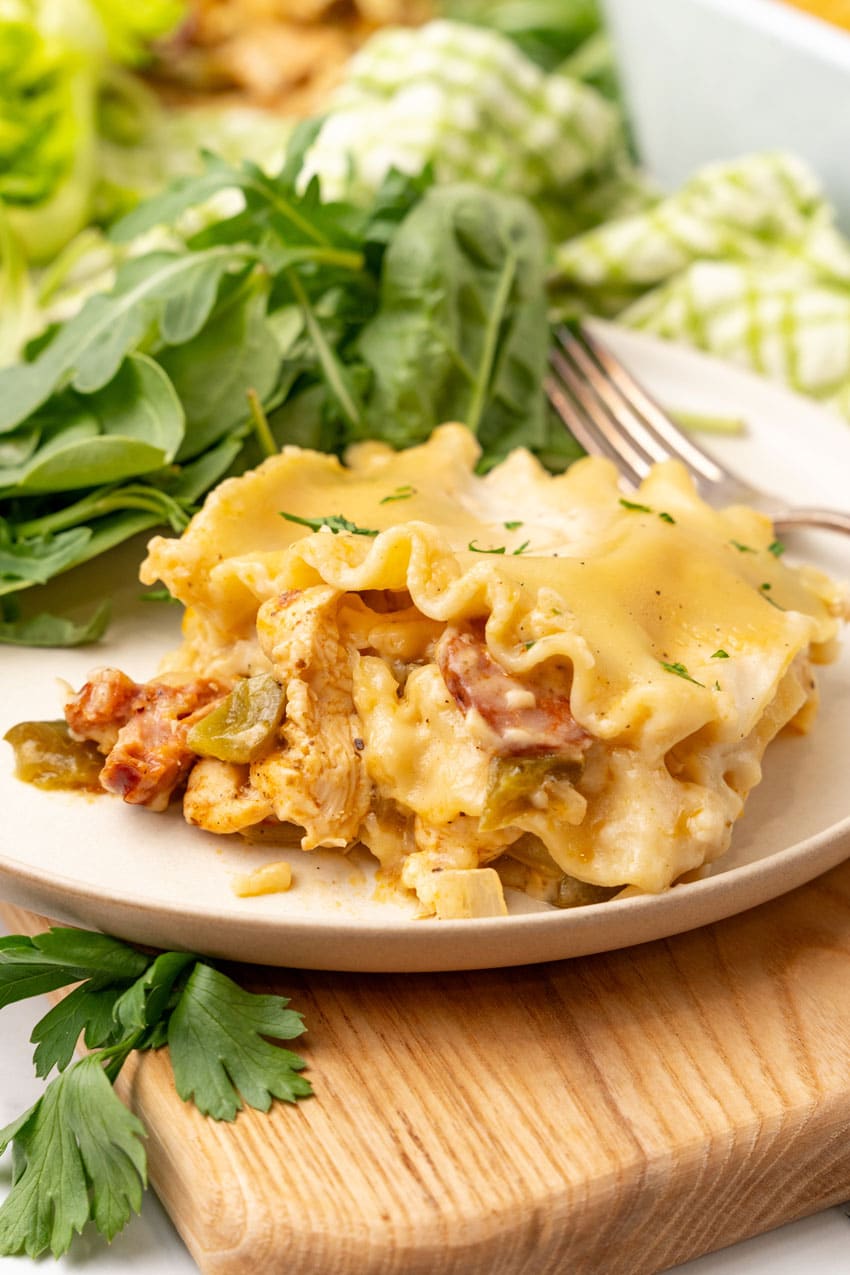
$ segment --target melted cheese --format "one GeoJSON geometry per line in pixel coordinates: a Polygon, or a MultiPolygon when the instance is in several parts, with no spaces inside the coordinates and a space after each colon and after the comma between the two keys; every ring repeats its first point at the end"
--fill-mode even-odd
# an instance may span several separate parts
{"type": "MultiPolygon", "coordinates": [[[[630,504],[622,500],[612,465],[588,457],[557,478],[546,474],[527,452],[517,451],[484,478],[474,474],[478,446],[462,426],[444,426],[423,446],[400,454],[375,443],[352,448],[344,467],[335,457],[292,449],[216,489],[180,540],[154,539],[141,575],[146,584],[160,578],[187,607],[183,646],[168,660],[168,669],[219,677],[271,671],[286,685],[290,706],[279,749],[250,768],[258,805],[304,828],[303,846],[347,845],[359,836],[423,900],[433,896],[432,871],[478,868],[525,834],[536,837],[564,872],[593,884],[659,890],[723,852],[748,790],[759,778],[762,752],[778,729],[802,714],[814,691],[808,660],[828,659],[847,600],[839,588],[814,570],[796,570],[772,554],[770,520],[743,506],[716,512],[699,499],[685,471],[673,462],[656,467],[630,504]],[[456,704],[435,662],[434,645],[447,627],[485,626],[487,652],[504,672],[523,684],[554,670],[569,680],[570,713],[591,739],[584,772],[572,785],[542,789],[507,829],[481,830],[493,758],[485,725],[456,704]],[[281,515],[312,519],[342,516],[366,534],[312,530],[281,515]]],[[[520,712],[525,691],[514,689],[509,707],[520,712]]]]}

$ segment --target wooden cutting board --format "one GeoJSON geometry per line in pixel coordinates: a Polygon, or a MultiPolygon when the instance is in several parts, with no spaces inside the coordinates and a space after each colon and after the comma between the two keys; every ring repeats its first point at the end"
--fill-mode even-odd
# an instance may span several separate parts
{"type": "MultiPolygon", "coordinates": [[[[366,975],[290,972],[241,967],[235,972],[249,987],[286,993],[306,1016],[309,1032],[302,1043],[317,1096],[294,1107],[278,1104],[267,1117],[249,1110],[231,1126],[206,1120],[174,1095],[167,1052],[144,1056],[122,1081],[123,1095],[147,1125],[151,1180],[202,1270],[220,1275],[455,1275],[645,1275],[850,1197],[850,863],[783,898],[722,923],[643,947],[561,963],[488,972],[429,975],[366,975]]],[[[6,906],[2,919],[16,932],[44,929],[44,920],[6,906]]]]}

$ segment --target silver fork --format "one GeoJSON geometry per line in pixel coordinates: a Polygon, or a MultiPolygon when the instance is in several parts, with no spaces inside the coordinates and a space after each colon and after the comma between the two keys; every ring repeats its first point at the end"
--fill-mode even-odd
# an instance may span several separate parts
{"type": "Polygon", "coordinates": [[[655,462],[678,458],[689,470],[701,495],[712,505],[747,504],[769,515],[778,531],[805,525],[850,533],[850,513],[820,508],[790,506],[783,500],[751,486],[724,467],[684,434],[605,346],[583,328],[577,331],[564,327],[558,328],[550,355],[550,374],[546,381],[546,392],[557,415],[587,452],[612,458],[626,481],[636,487],[655,462]]]}

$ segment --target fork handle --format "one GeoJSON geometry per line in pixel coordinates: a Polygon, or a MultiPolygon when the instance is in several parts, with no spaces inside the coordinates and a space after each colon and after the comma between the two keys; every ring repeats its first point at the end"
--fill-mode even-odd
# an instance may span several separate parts
{"type": "Polygon", "coordinates": [[[775,528],[780,531],[795,527],[808,526],[837,531],[850,535],[850,514],[835,510],[803,507],[799,508],[784,508],[774,514],[773,519],[775,528]]]}

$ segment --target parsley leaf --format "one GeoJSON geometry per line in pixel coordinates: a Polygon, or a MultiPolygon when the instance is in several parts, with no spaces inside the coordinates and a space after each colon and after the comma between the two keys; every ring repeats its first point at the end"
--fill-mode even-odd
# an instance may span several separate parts
{"type": "Polygon", "coordinates": [[[0,1211],[0,1253],[36,1256],[49,1248],[55,1257],[67,1250],[74,1232],[80,1232],[90,1219],[110,1241],[139,1207],[146,1182],[146,1159],[143,1144],[144,1128],[115,1095],[98,1054],[91,1054],[57,1077],[30,1111],[0,1133],[0,1154],[14,1141],[16,1153],[16,1170],[13,1186],[0,1211]]]}
{"type": "Polygon", "coordinates": [[[652,513],[653,511],[650,506],[630,501],[624,498],[620,498],[619,503],[622,507],[630,511],[634,511],[648,513],[652,513]]]}
{"type": "Polygon", "coordinates": [[[768,547],[768,552],[772,554],[775,557],[779,558],[785,553],[786,547],[780,540],[774,540],[768,547]]]}
{"type": "Polygon", "coordinates": [[[669,524],[675,524],[676,521],[674,517],[666,511],[661,511],[658,515],[659,519],[669,524]]]}
{"type": "Polygon", "coordinates": [[[730,658],[728,653],[722,648],[718,648],[711,656],[712,659],[726,659],[730,658]]]}
{"type": "Polygon", "coordinates": [[[515,530],[524,525],[523,520],[516,520],[512,521],[507,521],[503,523],[504,528],[511,531],[515,530]]]}
{"type": "Polygon", "coordinates": [[[76,988],[51,1009],[35,1026],[30,1039],[37,1047],[34,1053],[36,1076],[46,1077],[54,1066],[60,1071],[64,1070],[72,1060],[78,1040],[83,1034],[86,1046],[92,1048],[116,1043],[122,1033],[113,1013],[118,993],[114,986],[98,988],[91,979],[76,988]]]}
{"type": "Polygon", "coordinates": [[[468,550],[476,553],[504,555],[506,552],[506,546],[501,546],[490,548],[485,548],[477,546],[474,539],[467,545],[468,550]]]}
{"type": "Polygon", "coordinates": [[[177,1093],[184,1099],[192,1098],[199,1110],[218,1119],[232,1120],[244,1102],[260,1110],[267,1111],[274,1096],[291,1102],[312,1092],[310,1083],[298,1073],[305,1065],[301,1057],[268,1042],[293,1038],[304,1032],[301,1015],[286,1008],[286,998],[248,993],[221,972],[199,963],[190,977],[171,1019],[168,1037],[177,1093]]]}
{"type": "Polygon", "coordinates": [[[379,502],[381,504],[391,503],[391,502],[409,499],[416,494],[416,488],[409,484],[398,486],[392,493],[383,497],[379,502]]]}
{"type": "Polygon", "coordinates": [[[0,1008],[20,1000],[55,990],[90,977],[97,977],[107,981],[116,978],[125,978],[130,982],[144,970],[150,959],[120,941],[96,933],[61,927],[55,927],[33,938],[17,935],[0,938],[0,1008]]]}
{"type": "Polygon", "coordinates": [[[280,510],[280,515],[285,519],[291,522],[306,526],[317,532],[321,527],[328,527],[334,535],[343,531],[352,534],[371,537],[379,535],[379,530],[362,528],[341,515],[334,515],[311,518],[306,518],[280,510]]]}
{"type": "Polygon", "coordinates": [[[145,1129],[117,1098],[112,1086],[130,1052],[170,1045],[178,1092],[214,1118],[231,1120],[245,1103],[267,1111],[274,1096],[291,1102],[312,1093],[309,1082],[298,1074],[305,1064],[300,1057],[271,1043],[300,1035],[304,1029],[300,1015],[288,1009],[285,998],[249,993],[190,952],[145,953],[102,934],[61,927],[33,937],[14,935],[0,939],[0,1007],[74,983],[80,984],[38,1022],[32,1033],[37,1075],[46,1076],[55,1066],[59,1072],[34,1106],[0,1133],[0,1154],[13,1147],[13,1187],[0,1209],[0,1256],[24,1252],[33,1258],[49,1248],[58,1257],[89,1220],[110,1240],[140,1206],[146,1176],[145,1129]],[[93,1053],[72,1064],[73,1051],[81,1034],[93,1053]]]}
{"type": "Polygon", "coordinates": [[[689,673],[685,665],[679,662],[669,663],[663,661],[659,661],[661,665],[665,670],[690,682],[693,684],[704,688],[704,684],[693,678],[689,673]]]}
{"type": "Polygon", "coordinates": [[[769,596],[769,592],[772,588],[771,583],[765,582],[759,585],[759,591],[764,600],[781,611],[785,611],[786,608],[777,603],[773,597],[769,596]]]}
{"type": "Polygon", "coordinates": [[[741,553],[754,553],[757,551],[752,547],[733,539],[728,542],[741,553]]]}

